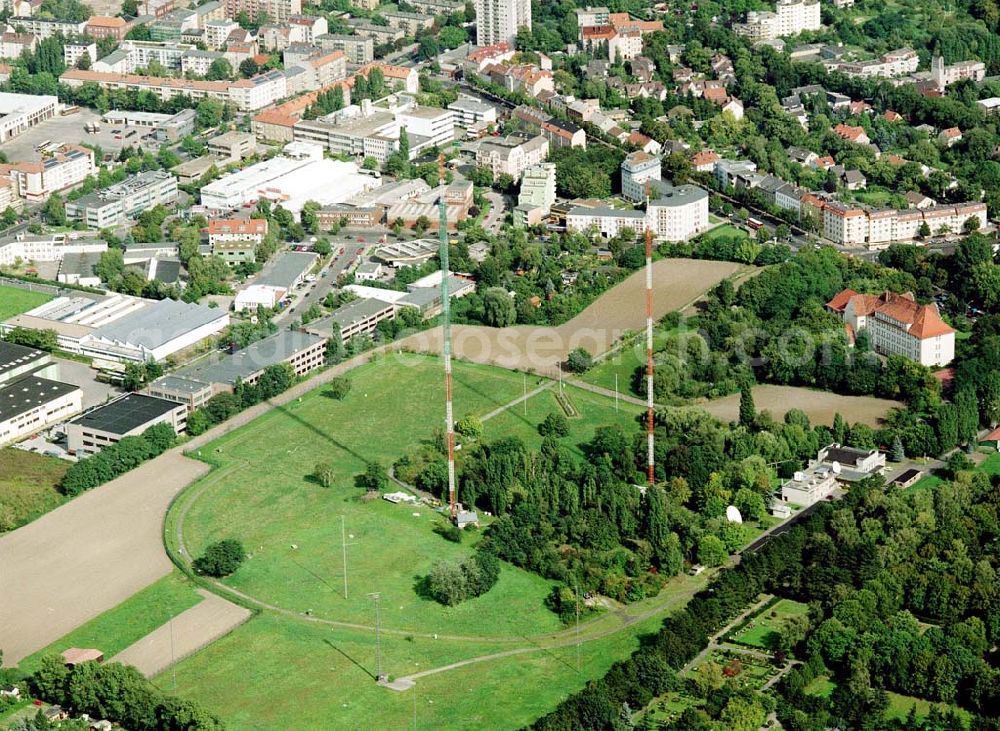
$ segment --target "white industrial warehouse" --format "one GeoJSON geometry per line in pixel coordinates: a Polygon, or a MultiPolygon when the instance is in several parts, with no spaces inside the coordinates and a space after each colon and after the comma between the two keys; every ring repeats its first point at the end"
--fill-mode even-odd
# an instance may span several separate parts
{"type": "Polygon", "coordinates": [[[325,159],[322,146],[303,142],[293,142],[286,146],[282,155],[258,163],[213,182],[201,189],[201,202],[208,210],[229,211],[265,198],[291,212],[297,219],[306,201],[314,201],[324,206],[336,204],[381,185],[380,177],[368,171],[362,171],[356,163],[325,159]]]}

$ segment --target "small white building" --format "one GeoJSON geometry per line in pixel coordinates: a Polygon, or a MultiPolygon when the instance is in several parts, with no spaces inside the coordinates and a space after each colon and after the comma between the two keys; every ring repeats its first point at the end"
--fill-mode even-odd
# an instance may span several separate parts
{"type": "Polygon", "coordinates": [[[809,471],[799,471],[789,480],[784,483],[781,488],[781,501],[803,507],[807,507],[825,499],[833,493],[837,487],[837,476],[830,467],[819,467],[809,471]]]}
{"type": "Polygon", "coordinates": [[[236,292],[233,303],[233,308],[235,312],[256,311],[258,307],[274,308],[286,293],[286,289],[265,285],[253,284],[236,292]]]}

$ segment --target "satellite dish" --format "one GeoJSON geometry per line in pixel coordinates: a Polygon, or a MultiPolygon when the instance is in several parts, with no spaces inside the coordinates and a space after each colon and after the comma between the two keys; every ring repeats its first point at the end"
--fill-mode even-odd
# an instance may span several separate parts
{"type": "Polygon", "coordinates": [[[801,471],[796,471],[793,476],[793,479],[798,482],[803,482],[806,478],[805,473],[801,471]]]}
{"type": "Polygon", "coordinates": [[[832,473],[836,474],[841,474],[842,468],[839,462],[835,461],[831,464],[832,473]]]}
{"type": "Polygon", "coordinates": [[[727,521],[731,523],[742,524],[743,522],[741,514],[738,508],[732,505],[729,505],[726,510],[726,515],[727,521]]]}

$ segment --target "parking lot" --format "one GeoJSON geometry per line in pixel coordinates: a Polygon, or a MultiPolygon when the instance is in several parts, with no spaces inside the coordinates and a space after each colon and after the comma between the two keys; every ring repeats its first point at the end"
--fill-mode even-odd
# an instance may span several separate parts
{"type": "Polygon", "coordinates": [[[104,403],[108,398],[120,394],[119,390],[109,384],[98,382],[95,378],[97,371],[93,369],[87,364],[62,358],[55,358],[59,368],[58,380],[78,386],[83,390],[83,408],[85,409],[104,403]]]}
{"type": "Polygon", "coordinates": [[[82,107],[79,112],[63,116],[56,116],[39,124],[0,146],[11,162],[28,161],[38,161],[41,154],[34,149],[41,143],[47,141],[75,144],[86,143],[99,146],[107,153],[117,154],[125,145],[137,146],[141,144],[154,153],[160,146],[152,137],[148,140],[143,140],[143,136],[153,132],[152,128],[115,126],[101,123],[99,112],[82,107]],[[91,122],[100,122],[100,131],[96,133],[88,133],[85,129],[85,125],[91,122]],[[136,134],[128,138],[124,135],[134,130],[136,134]],[[115,138],[114,129],[119,130],[120,139],[115,138]]]}

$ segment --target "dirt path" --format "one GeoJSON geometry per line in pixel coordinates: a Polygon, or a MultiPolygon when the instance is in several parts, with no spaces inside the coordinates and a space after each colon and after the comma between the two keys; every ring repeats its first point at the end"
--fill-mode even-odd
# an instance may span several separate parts
{"type": "Polygon", "coordinates": [[[203,601],[178,615],[168,622],[137,641],[112,658],[111,661],[132,665],[147,677],[152,676],[224,635],[248,619],[252,614],[249,610],[232,603],[213,593],[200,588],[199,593],[204,597],[203,601]]]}

